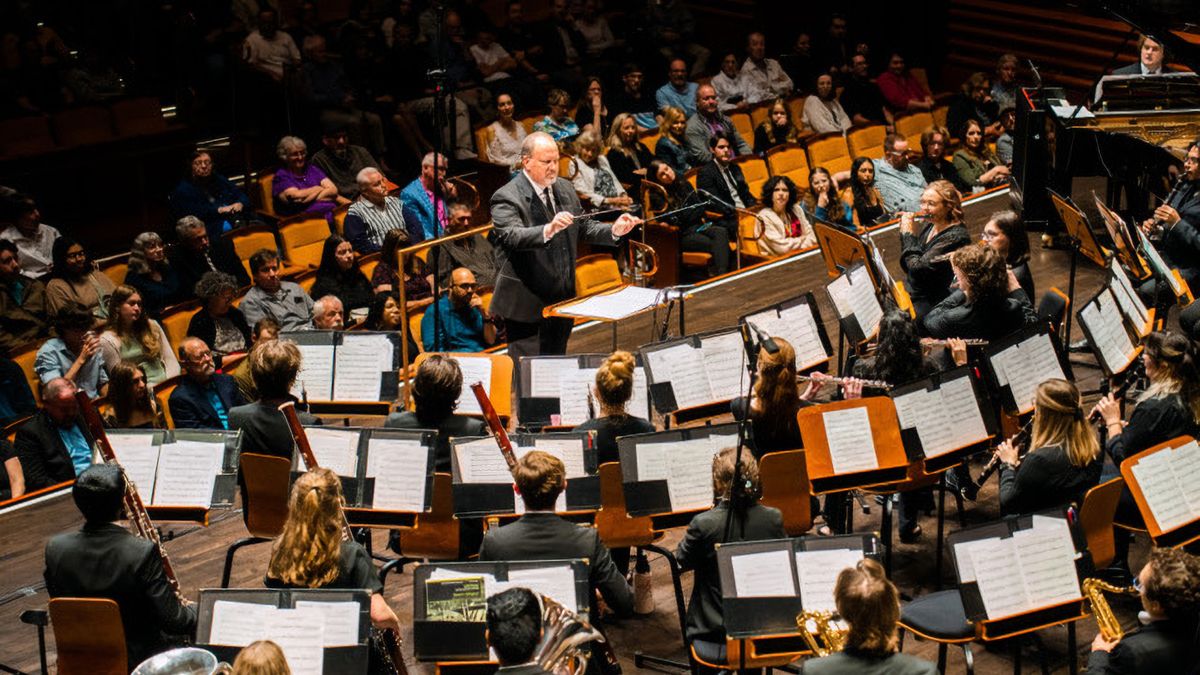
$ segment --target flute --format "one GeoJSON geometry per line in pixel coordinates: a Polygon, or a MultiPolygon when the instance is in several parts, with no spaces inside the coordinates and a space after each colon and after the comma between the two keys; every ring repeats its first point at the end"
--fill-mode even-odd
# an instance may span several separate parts
{"type": "Polygon", "coordinates": [[[961,338],[935,339],[930,337],[922,340],[922,345],[937,346],[948,346],[951,339],[959,339],[967,346],[976,346],[985,347],[989,344],[988,340],[983,339],[961,338]]]}
{"type": "MultiPolygon", "coordinates": [[[[843,377],[814,377],[806,375],[797,375],[797,382],[803,382],[814,381],[823,384],[827,383],[836,384],[842,386],[849,384],[851,380],[857,378],[843,377]]],[[[890,383],[881,380],[856,379],[864,387],[871,387],[885,390],[889,390],[893,387],[890,383]]]]}
{"type": "MultiPolygon", "coordinates": [[[[1008,441],[1018,446],[1018,456],[1025,454],[1021,451],[1021,447],[1030,440],[1033,418],[1031,417],[1029,421],[1012,437],[1008,441]]],[[[1000,458],[997,452],[984,467],[976,482],[977,486],[981,488],[990,476],[999,468],[1000,462],[1000,458]]]]}

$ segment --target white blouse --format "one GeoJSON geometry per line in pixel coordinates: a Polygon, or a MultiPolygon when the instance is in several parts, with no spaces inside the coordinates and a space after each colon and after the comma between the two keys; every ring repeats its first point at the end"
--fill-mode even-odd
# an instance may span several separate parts
{"type": "Polygon", "coordinates": [[[793,208],[793,214],[799,220],[802,233],[800,237],[791,237],[791,222],[785,222],[772,208],[764,208],[758,214],[758,218],[763,228],[763,233],[759,240],[760,247],[767,253],[771,255],[781,255],[813,246],[817,243],[814,230],[804,214],[799,201],[793,208]]]}
{"type": "Polygon", "coordinates": [[[489,126],[488,141],[486,150],[489,162],[511,168],[517,165],[520,159],[521,145],[527,134],[524,125],[519,122],[515,122],[515,134],[510,132],[497,120],[489,126]]]}

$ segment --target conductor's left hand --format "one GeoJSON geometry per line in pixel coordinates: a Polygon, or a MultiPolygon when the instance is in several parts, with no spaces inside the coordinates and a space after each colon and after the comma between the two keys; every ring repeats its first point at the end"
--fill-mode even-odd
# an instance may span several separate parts
{"type": "Polygon", "coordinates": [[[642,219],[627,213],[621,215],[614,223],[612,227],[612,233],[614,237],[620,237],[624,236],[634,229],[638,225],[642,223],[642,219]]]}

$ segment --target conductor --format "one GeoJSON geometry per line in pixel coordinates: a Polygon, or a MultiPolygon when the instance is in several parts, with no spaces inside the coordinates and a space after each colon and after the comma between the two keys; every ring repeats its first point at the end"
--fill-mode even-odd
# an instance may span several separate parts
{"type": "Polygon", "coordinates": [[[536,131],[525,138],[521,150],[522,171],[494,193],[489,206],[494,227],[491,234],[498,271],[490,312],[504,318],[511,357],[564,354],[573,324],[569,319],[542,317],[544,307],[575,296],[575,261],[579,237],[598,243],[612,243],[641,223],[640,218],[624,213],[612,224],[575,218],[583,210],[571,182],[558,177],[559,148],[551,135],[536,131]]]}

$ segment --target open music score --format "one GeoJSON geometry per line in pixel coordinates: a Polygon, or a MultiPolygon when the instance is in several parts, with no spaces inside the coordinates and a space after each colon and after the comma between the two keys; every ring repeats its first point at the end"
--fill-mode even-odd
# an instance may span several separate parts
{"type": "Polygon", "coordinates": [[[428,431],[375,428],[331,428],[314,426],[304,428],[318,465],[332,470],[342,477],[344,497],[348,508],[412,513],[428,511],[431,507],[435,444],[435,433],[428,431]]]}
{"type": "Polygon", "coordinates": [[[1133,329],[1121,309],[1112,288],[1104,287],[1090,300],[1081,307],[1077,314],[1079,323],[1092,350],[1106,375],[1111,377],[1125,371],[1138,357],[1141,350],[1132,338],[1133,329]]]}
{"type": "Polygon", "coordinates": [[[797,419],[805,445],[806,464],[814,493],[823,493],[892,483],[905,479],[910,462],[903,446],[896,409],[891,399],[886,397],[869,397],[800,408],[797,419]]]}
{"type": "Polygon", "coordinates": [[[1147,262],[1140,257],[1135,241],[1131,238],[1130,231],[1122,217],[1106,205],[1099,195],[1093,192],[1094,203],[1109,235],[1114,244],[1116,256],[1125,267],[1139,280],[1143,280],[1150,276],[1151,270],[1147,269],[1147,262]]]}
{"type": "Polygon", "coordinates": [[[1022,517],[966,529],[951,535],[950,542],[965,609],[969,619],[997,620],[1030,613],[1082,599],[1076,562],[1081,557],[1076,549],[1071,528],[1063,513],[1048,513],[1022,517]]]}
{"type": "Polygon", "coordinates": [[[1144,303],[1137,293],[1128,276],[1116,259],[1112,257],[1108,264],[1110,276],[1108,286],[1112,291],[1123,315],[1130,324],[1136,328],[1136,332],[1139,337],[1143,337],[1150,332],[1151,326],[1152,312],[1144,303]]]}
{"type": "Polygon", "coordinates": [[[1085,258],[1102,267],[1106,266],[1106,257],[1108,253],[1096,240],[1086,214],[1069,198],[1065,198],[1054,191],[1047,189],[1051,201],[1062,221],[1069,236],[1075,239],[1078,244],[1078,250],[1085,258]]]}
{"type": "Polygon", "coordinates": [[[1188,287],[1175,269],[1171,267],[1147,237],[1141,235],[1140,229],[1137,233],[1139,240],[1139,249],[1144,255],[1151,272],[1160,282],[1165,281],[1169,287],[1176,301],[1180,304],[1187,304],[1192,297],[1188,287]]]}
{"type": "MultiPolygon", "coordinates": [[[[523,425],[577,425],[589,420],[588,395],[595,383],[595,372],[608,354],[584,354],[580,355],[522,357],[520,361],[520,382],[519,417],[523,425]]],[[[632,415],[650,418],[648,380],[645,368],[639,363],[634,372],[633,392],[626,409],[632,415]]],[[[593,401],[596,416],[600,414],[598,401],[593,401]]]]}
{"type": "Polygon", "coordinates": [[[771,337],[779,337],[789,341],[796,353],[796,366],[798,371],[802,372],[828,362],[833,357],[833,351],[816,303],[812,293],[806,293],[798,297],[741,317],[740,324],[751,323],[771,337]]]}
{"type": "Polygon", "coordinates": [[[650,394],[656,409],[663,414],[719,401],[731,400],[743,394],[743,388],[749,381],[745,356],[745,344],[740,328],[730,328],[647,345],[641,348],[640,355],[647,368],[650,394]]]}
{"type": "Polygon", "coordinates": [[[870,339],[876,334],[883,315],[883,310],[878,297],[878,292],[870,273],[863,264],[855,264],[844,273],[826,285],[826,290],[834,306],[843,329],[853,344],[858,344],[870,339]]]}
{"type": "Polygon", "coordinates": [[[720,449],[737,445],[737,424],[724,424],[626,436],[617,440],[627,512],[636,516],[692,511],[711,507],[713,503],[712,474],[712,458],[720,449]]]}
{"type": "MultiPolygon", "coordinates": [[[[512,474],[493,437],[451,439],[451,459],[455,514],[461,516],[483,516],[503,514],[520,514],[524,512],[524,502],[514,490],[512,474]]],[[[562,461],[566,472],[567,488],[559,496],[555,506],[555,512],[586,511],[599,509],[598,462],[594,445],[594,432],[558,432],[541,434],[515,434],[510,437],[514,445],[514,453],[519,459],[532,450],[546,452],[562,461]]]]}
{"type": "Polygon", "coordinates": [[[215,505],[231,507],[233,502],[234,477],[241,432],[215,431],[165,431],[113,430],[107,434],[118,461],[147,506],[175,506],[208,509],[215,505]]]}
{"type": "Polygon", "coordinates": [[[927,378],[892,390],[890,394],[897,413],[901,436],[910,459],[925,458],[927,470],[934,464],[940,467],[946,462],[929,462],[944,457],[948,461],[957,461],[955,451],[961,450],[972,451],[995,436],[994,415],[983,387],[973,378],[971,366],[963,366],[931,378],[927,378]]]}
{"type": "Polygon", "coordinates": [[[1037,387],[1048,379],[1071,379],[1070,370],[1059,350],[1059,342],[1050,336],[1048,326],[1036,323],[998,341],[991,342],[986,349],[987,360],[994,384],[1001,391],[1001,399],[1005,410],[1011,414],[1024,414],[1032,410],[1037,387]]]}
{"type": "Polygon", "coordinates": [[[281,333],[280,337],[295,342],[301,353],[301,367],[292,391],[298,398],[306,393],[309,401],[392,401],[398,397],[399,333],[354,331],[297,331],[281,333]]]}
{"type": "Polygon", "coordinates": [[[1200,536],[1200,486],[1195,479],[1200,473],[1200,446],[1194,438],[1183,436],[1163,443],[1126,459],[1120,468],[1151,535],[1159,545],[1182,545],[1200,536]]]}
{"type": "Polygon", "coordinates": [[[567,301],[544,309],[545,316],[555,316],[581,318],[609,321],[616,321],[658,307],[663,301],[664,297],[661,289],[637,287],[630,284],[591,295],[567,301]]]}

